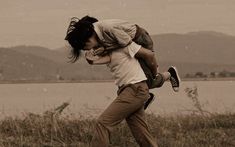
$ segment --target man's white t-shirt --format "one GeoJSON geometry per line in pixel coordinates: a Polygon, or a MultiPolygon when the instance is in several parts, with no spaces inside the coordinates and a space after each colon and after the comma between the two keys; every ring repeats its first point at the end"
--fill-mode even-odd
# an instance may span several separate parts
{"type": "Polygon", "coordinates": [[[110,54],[111,61],[110,62],[110,63],[106,65],[109,67],[112,74],[114,76],[116,85],[120,86],[128,84],[134,84],[143,81],[147,79],[140,65],[138,60],[134,57],[141,47],[141,46],[137,44],[134,42],[131,43],[131,44],[124,48],[122,48],[112,51],[110,54]]]}

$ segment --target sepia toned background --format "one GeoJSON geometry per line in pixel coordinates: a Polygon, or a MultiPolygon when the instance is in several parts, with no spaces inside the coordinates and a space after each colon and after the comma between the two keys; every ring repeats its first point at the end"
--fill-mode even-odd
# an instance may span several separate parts
{"type": "Polygon", "coordinates": [[[76,16],[81,17],[87,14],[96,17],[100,19],[119,18],[138,23],[149,30],[150,34],[154,35],[162,33],[184,33],[198,31],[217,31],[231,35],[235,35],[235,21],[234,17],[235,9],[235,1],[231,0],[181,0],[117,0],[99,0],[95,1],[79,0],[40,0],[42,1],[34,0],[12,0],[10,1],[0,0],[0,19],[1,23],[0,32],[1,36],[0,41],[1,46],[28,45],[39,45],[53,49],[58,48],[64,45],[64,41],[65,31],[71,17],[76,16]]]}
{"type": "MultiPolygon", "coordinates": [[[[83,56],[74,64],[69,62],[70,48],[64,39],[70,19],[75,16],[79,18],[88,15],[101,19],[111,19],[115,18],[122,19],[135,23],[147,29],[153,40],[156,57],[159,63],[159,72],[165,71],[172,65],[176,66],[182,81],[180,85],[180,91],[176,93],[172,89],[170,82],[165,82],[163,87],[150,90],[156,98],[146,111],[146,116],[151,132],[156,139],[160,147],[177,147],[188,146],[215,147],[219,146],[234,147],[235,143],[235,101],[234,96],[235,82],[235,62],[234,58],[235,52],[235,0],[0,0],[0,146],[71,146],[88,147],[94,132],[93,128],[95,124],[93,118],[99,116],[110,103],[115,99],[117,88],[109,71],[105,65],[95,66],[88,65],[83,56]]],[[[138,146],[125,123],[121,123],[113,132],[114,134],[111,138],[111,147],[133,147],[138,146]]]]}
{"type": "Polygon", "coordinates": [[[234,111],[235,103],[233,99],[234,95],[232,89],[234,89],[235,63],[234,57],[235,51],[235,20],[233,14],[235,14],[235,2],[231,0],[224,1],[220,0],[149,0],[145,1],[141,0],[101,0],[97,1],[77,0],[52,0],[48,1],[28,0],[21,0],[5,1],[1,0],[0,11],[0,19],[1,23],[0,32],[0,83],[10,84],[8,85],[1,85],[0,94],[2,109],[10,114],[18,113],[18,109],[22,111],[42,111],[48,107],[70,100],[75,106],[70,109],[74,112],[84,112],[88,108],[105,108],[115,97],[116,92],[116,87],[113,83],[113,79],[109,71],[105,65],[99,66],[91,66],[87,64],[83,57],[73,64],[69,63],[70,48],[64,39],[69,22],[71,17],[76,16],[80,18],[86,15],[97,17],[99,19],[110,19],[114,18],[125,19],[129,21],[134,22],[147,29],[151,35],[154,42],[155,53],[160,66],[159,68],[160,72],[165,71],[172,65],[176,66],[183,81],[181,86],[181,91],[176,94],[171,89],[169,81],[161,88],[152,91],[160,98],[151,110],[157,113],[171,113],[183,108],[191,107],[190,103],[187,103],[184,90],[189,87],[200,87],[203,103],[209,103],[207,108],[214,112],[234,111]],[[98,81],[102,85],[93,83],[98,81]],[[22,84],[19,83],[35,83],[33,84],[22,84]],[[80,111],[79,108],[84,108],[84,110],[80,111]],[[107,91],[106,95],[105,93],[99,91],[107,91]],[[72,84],[75,88],[68,83],[76,83],[72,84]],[[207,91],[211,91],[208,95],[207,91]]]}

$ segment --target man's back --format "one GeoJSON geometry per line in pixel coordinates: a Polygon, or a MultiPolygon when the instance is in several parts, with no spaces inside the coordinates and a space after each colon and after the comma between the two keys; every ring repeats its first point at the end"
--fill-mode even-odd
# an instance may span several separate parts
{"type": "Polygon", "coordinates": [[[118,86],[122,86],[122,85],[138,83],[138,82],[146,80],[146,77],[138,61],[134,56],[138,51],[139,49],[139,45],[132,45],[125,48],[122,48],[114,51],[109,55],[111,59],[109,64],[108,65],[109,68],[115,78],[115,82],[118,86]]]}

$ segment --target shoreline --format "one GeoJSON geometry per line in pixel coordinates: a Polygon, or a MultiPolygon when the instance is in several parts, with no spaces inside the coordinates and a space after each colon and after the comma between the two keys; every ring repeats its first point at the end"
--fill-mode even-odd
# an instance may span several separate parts
{"type": "MultiPolygon", "coordinates": [[[[0,81],[0,84],[38,84],[36,83],[40,84],[44,84],[43,83],[47,84],[48,82],[48,84],[53,83],[99,83],[106,82],[104,83],[109,82],[113,82],[115,81],[111,79],[109,80],[50,80],[46,81],[42,80],[18,80],[4,81],[0,81]]],[[[235,78],[234,77],[231,77],[227,78],[182,78],[181,81],[235,81],[235,78]]]]}

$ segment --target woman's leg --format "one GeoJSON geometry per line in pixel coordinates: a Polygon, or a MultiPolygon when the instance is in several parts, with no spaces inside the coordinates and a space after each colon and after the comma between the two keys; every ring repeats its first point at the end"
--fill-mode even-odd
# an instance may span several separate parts
{"type": "Polygon", "coordinates": [[[168,81],[170,79],[171,75],[169,72],[165,72],[161,73],[163,77],[164,81],[168,81]]]}

